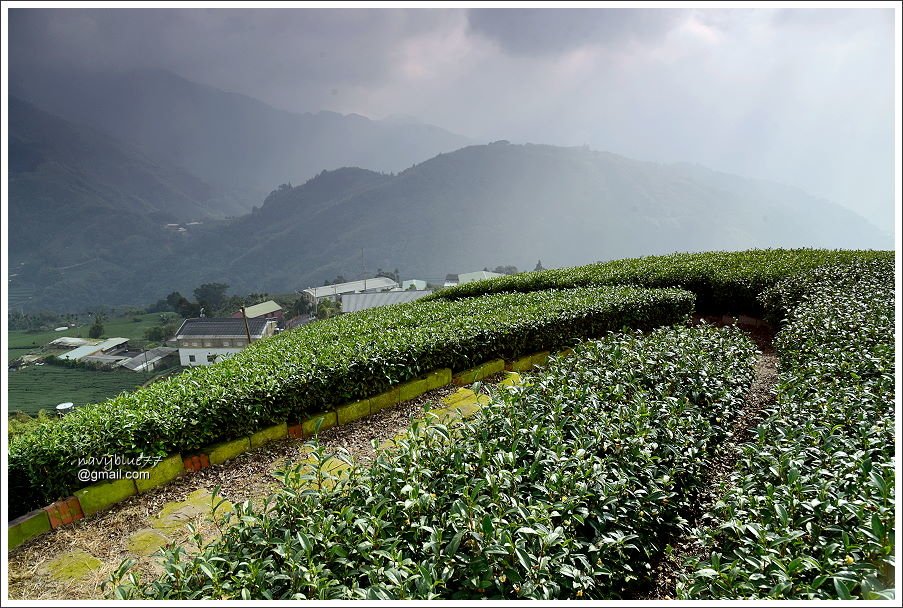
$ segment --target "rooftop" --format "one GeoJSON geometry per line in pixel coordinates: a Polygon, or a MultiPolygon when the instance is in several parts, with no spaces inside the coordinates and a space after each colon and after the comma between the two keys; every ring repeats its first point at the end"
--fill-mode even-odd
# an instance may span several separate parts
{"type": "Polygon", "coordinates": [[[319,287],[314,287],[303,290],[309,294],[316,298],[320,298],[335,295],[342,295],[348,293],[362,292],[365,291],[390,289],[399,286],[394,280],[384,277],[374,277],[361,280],[319,287]]]}
{"type": "Polygon", "coordinates": [[[166,347],[159,347],[147,351],[121,362],[121,366],[134,371],[142,368],[176,352],[178,349],[166,347]]]}
{"type": "MultiPolygon", "coordinates": [[[[189,336],[196,337],[246,337],[244,320],[240,318],[198,318],[186,319],[176,334],[176,338],[189,336]]],[[[262,337],[268,321],[263,318],[248,318],[247,322],[251,337],[262,337]]]]}
{"type": "MultiPolygon", "coordinates": [[[[250,319],[277,312],[282,310],[281,306],[273,300],[269,300],[255,305],[246,307],[245,310],[245,314],[249,320],[250,319]]],[[[238,312],[240,315],[240,310],[238,312]]]]}
{"type": "Polygon", "coordinates": [[[367,293],[347,294],[342,297],[342,312],[348,313],[375,307],[410,302],[419,299],[433,292],[430,290],[407,290],[403,291],[393,291],[377,293],[367,293]]]}
{"type": "Polygon", "coordinates": [[[85,345],[79,347],[59,356],[60,359],[77,361],[87,356],[103,351],[107,351],[124,344],[128,342],[127,338],[118,338],[110,338],[98,343],[85,345]]]}

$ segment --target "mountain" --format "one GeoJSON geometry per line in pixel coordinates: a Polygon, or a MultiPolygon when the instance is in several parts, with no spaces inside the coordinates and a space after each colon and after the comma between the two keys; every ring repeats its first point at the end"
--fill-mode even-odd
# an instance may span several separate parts
{"type": "Polygon", "coordinates": [[[848,210],[790,188],[693,167],[640,162],[610,153],[540,145],[512,145],[501,142],[445,153],[390,178],[348,169],[325,174],[302,186],[274,194],[256,215],[238,219],[227,230],[223,274],[236,282],[252,281],[248,268],[269,268],[259,287],[274,290],[279,286],[306,287],[337,275],[356,276],[361,272],[361,249],[368,268],[401,269],[404,275],[439,279],[449,272],[463,272],[504,263],[531,269],[539,258],[547,266],[564,266],[597,260],[686,250],[739,249],[774,246],[883,247],[891,244],[878,230],[848,210]],[[280,271],[272,264],[277,258],[298,261],[280,271]],[[366,190],[348,191],[350,183],[367,184],[366,190]]]}
{"type": "Polygon", "coordinates": [[[182,167],[201,178],[228,191],[246,202],[246,212],[278,183],[302,183],[321,171],[344,166],[359,166],[385,172],[397,172],[437,153],[451,151],[473,142],[466,138],[417,121],[389,119],[377,122],[356,114],[344,115],[332,112],[296,113],[279,110],[253,98],[202,85],[162,70],[140,70],[113,73],[65,70],[10,73],[10,90],[16,95],[56,115],[109,133],[119,139],[134,143],[151,156],[182,167]]]}
{"type": "MultiPolygon", "coordinates": [[[[178,241],[178,235],[164,227],[168,223],[210,219],[218,215],[225,203],[217,189],[181,169],[150,160],[135,148],[90,128],[77,125],[46,113],[15,97],[9,97],[9,234],[10,272],[23,281],[41,284],[51,283],[70,266],[88,265],[101,277],[106,270],[139,261],[147,249],[165,249],[178,241]]],[[[77,291],[91,290],[88,286],[77,291]]]]}
{"type": "MultiPolygon", "coordinates": [[[[679,251],[781,246],[889,248],[889,237],[849,210],[789,188],[685,165],[661,165],[585,149],[499,142],[444,153],[393,176],[353,167],[323,172],[299,187],[282,186],[270,194],[255,212],[227,221],[205,223],[192,229],[174,248],[149,257],[137,267],[122,268],[94,291],[94,300],[108,305],[151,302],[175,289],[188,293],[200,283],[217,281],[229,284],[233,293],[256,291],[285,292],[317,285],[340,274],[350,279],[378,268],[399,269],[404,277],[440,280],[448,273],[465,272],[507,263],[528,270],[540,259],[547,268],[601,260],[679,251]]],[[[60,295],[58,286],[79,280],[75,272],[53,286],[59,300],[73,306],[80,302],[60,295]]]]}

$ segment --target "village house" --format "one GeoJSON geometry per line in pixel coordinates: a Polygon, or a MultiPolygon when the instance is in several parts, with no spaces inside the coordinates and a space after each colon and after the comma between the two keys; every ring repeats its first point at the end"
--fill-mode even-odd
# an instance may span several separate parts
{"type": "Polygon", "coordinates": [[[118,364],[123,368],[138,372],[148,372],[155,371],[169,365],[168,359],[177,353],[177,349],[166,347],[160,347],[144,351],[133,357],[122,361],[118,364]]]}
{"type": "Polygon", "coordinates": [[[239,352],[248,345],[248,332],[252,342],[275,334],[276,321],[259,318],[247,319],[247,332],[244,318],[200,318],[186,319],[177,332],[175,338],[179,351],[180,362],[182,366],[189,367],[211,364],[226,356],[239,352]]]}
{"type": "MultiPolygon", "coordinates": [[[[273,300],[269,300],[252,306],[245,307],[245,315],[248,319],[259,318],[263,318],[269,320],[275,320],[280,328],[284,323],[284,313],[283,308],[273,300]]],[[[242,318],[242,311],[240,310],[232,314],[232,318],[242,318]]]]}
{"type": "Polygon", "coordinates": [[[329,299],[335,301],[340,301],[345,294],[356,293],[370,293],[386,291],[399,287],[397,281],[384,277],[380,276],[371,278],[319,287],[314,287],[303,290],[301,293],[314,305],[325,299],[329,299]]]}

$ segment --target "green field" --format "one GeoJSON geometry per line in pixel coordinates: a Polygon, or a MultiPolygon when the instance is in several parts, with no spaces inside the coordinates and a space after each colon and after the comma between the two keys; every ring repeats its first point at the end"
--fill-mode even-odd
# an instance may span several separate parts
{"type": "Polygon", "coordinates": [[[132,372],[127,370],[101,371],[67,368],[51,365],[28,366],[17,371],[8,371],[8,401],[10,414],[19,411],[34,415],[41,409],[53,410],[58,403],[71,401],[77,406],[100,401],[116,395],[123,391],[132,390],[149,380],[154,374],[132,372]]]}
{"type": "MultiPolygon", "coordinates": [[[[54,331],[30,332],[23,330],[13,330],[8,332],[8,354],[11,361],[21,356],[40,349],[51,341],[60,337],[78,337],[87,338],[90,324],[86,324],[58,332],[54,331]]],[[[102,338],[123,337],[135,341],[143,342],[145,329],[160,325],[160,313],[152,313],[135,316],[117,317],[106,320],[103,324],[104,330],[102,338]]],[[[169,317],[176,317],[171,312],[169,317]]]]}

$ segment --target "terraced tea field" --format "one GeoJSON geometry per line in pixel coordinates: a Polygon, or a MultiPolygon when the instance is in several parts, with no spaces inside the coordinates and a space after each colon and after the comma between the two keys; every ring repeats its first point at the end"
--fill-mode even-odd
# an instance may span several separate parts
{"type": "Polygon", "coordinates": [[[456,373],[491,359],[519,357],[545,350],[565,351],[517,382],[485,391],[468,410],[472,420],[443,415],[396,436],[365,463],[314,444],[279,476],[282,485],[262,502],[236,504],[213,542],[189,551],[183,541],[165,545],[156,571],[124,562],[105,591],[119,599],[740,599],[892,599],[896,596],[894,391],[895,387],[894,267],[891,252],[835,252],[804,250],[674,255],[509,277],[439,293],[431,300],[347,315],[264,340],[221,364],[193,371],[95,406],[16,438],[10,445],[10,489],[24,510],[78,491],[71,462],[76,454],[184,454],[279,423],[313,421],[331,407],[357,407],[371,396],[438,367],[456,373]],[[735,313],[767,317],[776,333],[758,332],[760,350],[745,330],[692,322],[693,310],[706,314],[735,313]]]}

